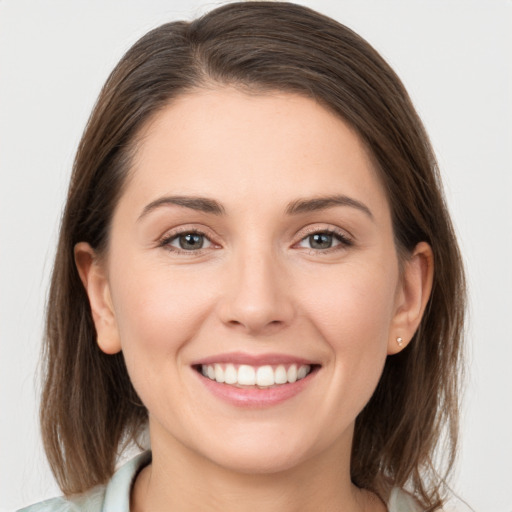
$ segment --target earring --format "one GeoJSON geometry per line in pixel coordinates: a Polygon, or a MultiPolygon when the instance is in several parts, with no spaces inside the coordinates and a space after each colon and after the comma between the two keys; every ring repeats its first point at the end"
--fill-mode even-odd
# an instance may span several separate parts
{"type": "Polygon", "coordinates": [[[398,337],[396,339],[397,343],[401,348],[403,344],[403,339],[402,337],[398,337]]]}

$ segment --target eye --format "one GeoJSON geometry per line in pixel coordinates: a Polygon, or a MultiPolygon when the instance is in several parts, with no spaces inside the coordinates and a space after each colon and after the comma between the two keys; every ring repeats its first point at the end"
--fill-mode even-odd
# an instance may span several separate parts
{"type": "Polygon", "coordinates": [[[162,241],[161,245],[175,251],[184,251],[189,252],[198,251],[212,246],[212,242],[202,233],[194,231],[184,232],[177,235],[172,235],[163,240],[162,241]]]}
{"type": "Polygon", "coordinates": [[[301,240],[298,245],[301,247],[310,249],[323,251],[334,248],[341,245],[346,246],[353,245],[350,239],[340,233],[325,230],[312,233],[301,240]]]}

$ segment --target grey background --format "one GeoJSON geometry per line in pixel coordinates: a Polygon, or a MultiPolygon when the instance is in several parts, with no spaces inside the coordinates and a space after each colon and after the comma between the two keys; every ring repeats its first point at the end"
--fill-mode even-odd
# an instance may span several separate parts
{"type": "MultiPolygon", "coordinates": [[[[452,488],[479,512],[512,512],[512,168],[512,3],[508,0],[337,0],[300,1],[350,26],[371,42],[400,74],[431,136],[442,169],[449,205],[457,228],[469,276],[470,302],[468,337],[468,382],[462,417],[461,450],[452,488]]],[[[91,108],[105,78],[126,49],[149,29],[172,19],[189,19],[221,3],[179,0],[56,1],[0,0],[0,510],[9,510],[59,493],[44,459],[37,424],[38,385],[37,372],[45,294],[51,268],[58,224],[74,152],[91,108]]]]}

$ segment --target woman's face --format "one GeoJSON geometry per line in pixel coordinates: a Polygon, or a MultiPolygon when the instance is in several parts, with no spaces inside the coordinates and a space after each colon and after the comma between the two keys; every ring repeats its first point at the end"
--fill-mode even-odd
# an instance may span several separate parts
{"type": "Polygon", "coordinates": [[[266,472],[286,469],[327,453],[349,455],[355,418],[370,398],[378,382],[387,354],[396,350],[396,336],[408,337],[401,322],[407,294],[400,278],[388,203],[382,186],[360,139],[345,123],[312,100],[292,94],[248,95],[228,87],[186,94],[158,113],[142,133],[132,172],[114,214],[107,258],[97,265],[96,299],[91,298],[100,347],[110,354],[122,349],[133,385],[149,411],[152,446],[171,446],[228,468],[246,472],[266,472]]]}

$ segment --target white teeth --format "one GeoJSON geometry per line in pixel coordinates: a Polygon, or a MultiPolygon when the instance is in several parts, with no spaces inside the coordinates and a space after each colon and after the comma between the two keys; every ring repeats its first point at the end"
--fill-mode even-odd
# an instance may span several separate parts
{"type": "Polygon", "coordinates": [[[304,366],[302,366],[298,368],[297,373],[297,380],[299,380],[303,378],[307,375],[308,371],[306,367],[304,366]]]}
{"type": "Polygon", "coordinates": [[[226,367],[224,375],[224,380],[226,384],[236,384],[238,376],[237,377],[237,372],[233,364],[228,364],[226,367]]]}
{"type": "Polygon", "coordinates": [[[291,365],[287,372],[287,378],[288,382],[292,383],[296,381],[297,379],[297,368],[295,364],[291,365]]]}
{"type": "Polygon", "coordinates": [[[256,375],[255,371],[253,367],[248,365],[241,365],[238,370],[238,384],[243,385],[256,385],[256,375]]]}
{"type": "Polygon", "coordinates": [[[281,365],[276,368],[275,373],[275,384],[282,384],[287,383],[287,372],[284,366],[282,365],[281,365]]]}
{"type": "Polygon", "coordinates": [[[215,369],[214,373],[215,377],[215,380],[220,383],[223,383],[225,380],[224,371],[221,366],[222,365],[217,364],[216,363],[214,367],[215,369]]]}
{"type": "Polygon", "coordinates": [[[271,366],[262,366],[257,369],[256,376],[256,384],[259,386],[270,386],[274,385],[275,378],[274,377],[274,372],[271,366]]]}
{"type": "Polygon", "coordinates": [[[268,365],[258,367],[254,367],[249,365],[241,365],[237,368],[232,364],[218,364],[204,365],[201,366],[201,373],[206,377],[217,382],[235,385],[267,387],[289,383],[293,383],[304,378],[311,372],[311,365],[300,365],[292,364],[287,369],[285,365],[279,365],[275,367],[268,365]]]}

